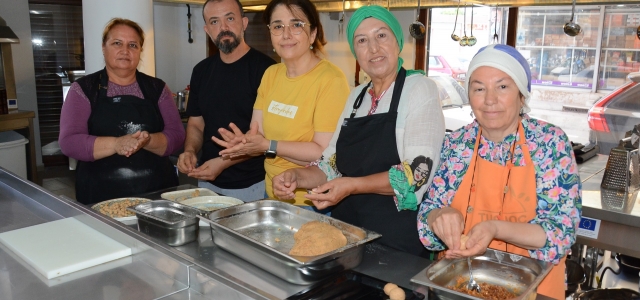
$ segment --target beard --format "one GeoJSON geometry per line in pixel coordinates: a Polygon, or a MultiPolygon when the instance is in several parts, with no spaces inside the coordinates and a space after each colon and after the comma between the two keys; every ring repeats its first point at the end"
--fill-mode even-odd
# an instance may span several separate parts
{"type": "Polygon", "coordinates": [[[233,32],[229,31],[223,31],[218,34],[218,36],[213,41],[217,48],[222,52],[226,54],[230,53],[238,47],[242,40],[242,36],[238,37],[233,32]],[[231,40],[227,40],[221,41],[221,39],[226,36],[228,36],[234,38],[231,40]]]}

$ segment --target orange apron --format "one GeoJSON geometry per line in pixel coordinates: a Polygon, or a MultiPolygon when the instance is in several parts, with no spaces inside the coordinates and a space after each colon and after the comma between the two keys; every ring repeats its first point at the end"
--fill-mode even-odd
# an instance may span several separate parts
{"type": "MultiPolygon", "coordinates": [[[[511,157],[505,167],[478,157],[479,142],[481,138],[481,129],[478,133],[471,162],[466,174],[450,206],[461,212],[465,221],[464,233],[467,234],[472,227],[480,222],[490,220],[499,220],[526,223],[535,218],[536,214],[537,200],[535,169],[525,142],[524,130],[520,123],[518,129],[519,141],[511,146],[511,157]],[[514,166],[512,158],[516,144],[520,146],[524,156],[525,166],[514,166]]],[[[565,263],[563,258],[557,266],[556,264],[538,287],[537,293],[556,299],[565,299],[565,263]]],[[[489,244],[489,248],[516,254],[526,257],[530,257],[528,250],[498,240],[494,240],[489,244]]]]}

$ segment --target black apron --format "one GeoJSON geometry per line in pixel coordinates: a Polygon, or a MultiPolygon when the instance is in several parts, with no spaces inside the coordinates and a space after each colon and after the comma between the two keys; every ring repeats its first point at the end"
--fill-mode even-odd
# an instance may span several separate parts
{"type": "MultiPolygon", "coordinates": [[[[129,157],[116,154],[91,162],[79,161],[77,166],[76,183],[76,197],[79,203],[92,204],[109,199],[132,196],[178,185],[178,179],[176,171],[168,157],[162,157],[141,148],[139,151],[129,157]]],[[[152,99],[141,82],[139,73],[136,71],[136,77],[145,99],[129,95],[107,97],[108,76],[104,69],[101,74],[97,100],[92,102],[91,113],[88,122],[89,134],[100,137],[108,136],[118,137],[134,133],[139,130],[154,133],[162,132],[164,123],[157,104],[158,99],[152,99]]]]}
{"type": "MultiPolygon", "coordinates": [[[[389,111],[384,113],[354,118],[355,112],[360,105],[369,85],[362,90],[354,104],[354,109],[350,118],[344,120],[336,145],[336,164],[340,173],[347,177],[360,177],[387,171],[393,166],[401,163],[397,150],[395,129],[396,127],[397,111],[406,75],[405,69],[401,68],[396,79],[389,111]]],[[[349,196],[342,200],[331,212],[331,216],[342,221],[374,231],[382,235],[376,242],[404,252],[428,258],[430,254],[420,241],[417,229],[417,210],[413,211],[406,210],[398,211],[393,196],[374,194],[359,194],[349,196]]]]}

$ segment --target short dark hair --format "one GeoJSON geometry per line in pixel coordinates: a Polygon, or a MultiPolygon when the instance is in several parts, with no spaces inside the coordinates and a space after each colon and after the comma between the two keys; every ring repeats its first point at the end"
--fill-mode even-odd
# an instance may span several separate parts
{"type": "Polygon", "coordinates": [[[102,44],[104,47],[109,36],[111,30],[118,25],[122,25],[127,26],[133,29],[139,35],[140,41],[140,48],[142,51],[143,47],[145,38],[143,29],[141,28],[139,24],[131,20],[122,18],[112,18],[107,24],[103,30],[102,39],[102,44]]]}
{"type": "Polygon", "coordinates": [[[276,7],[281,4],[286,6],[289,11],[293,12],[292,6],[295,6],[301,9],[305,16],[310,21],[309,27],[311,31],[317,28],[316,38],[313,42],[313,47],[312,51],[315,53],[319,52],[323,53],[323,46],[327,43],[325,39],[323,29],[318,12],[314,4],[308,0],[273,0],[266,7],[263,15],[263,19],[266,25],[269,25],[271,21],[271,17],[276,7]]]}
{"type": "MultiPolygon", "coordinates": [[[[207,4],[211,2],[221,2],[225,0],[206,0],[204,4],[203,3],[202,14],[206,25],[208,23],[204,14],[204,10],[205,10],[207,4]]],[[[244,13],[242,3],[239,1],[241,0],[235,0],[235,1],[239,8],[241,17],[244,17],[244,13]]]]}

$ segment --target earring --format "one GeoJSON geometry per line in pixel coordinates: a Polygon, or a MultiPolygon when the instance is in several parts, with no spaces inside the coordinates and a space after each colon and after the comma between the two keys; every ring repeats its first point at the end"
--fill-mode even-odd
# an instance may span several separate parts
{"type": "Polygon", "coordinates": [[[308,48],[312,50],[313,49],[313,45],[309,45],[311,46],[308,48]]]}
{"type": "Polygon", "coordinates": [[[275,48],[271,49],[274,51],[272,52],[276,52],[275,48]]]}
{"type": "Polygon", "coordinates": [[[473,118],[475,118],[475,116],[472,110],[470,113],[470,117],[473,118]]]}

